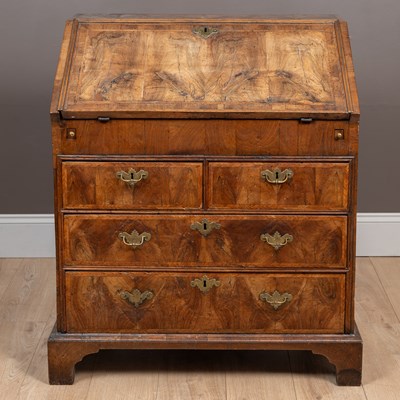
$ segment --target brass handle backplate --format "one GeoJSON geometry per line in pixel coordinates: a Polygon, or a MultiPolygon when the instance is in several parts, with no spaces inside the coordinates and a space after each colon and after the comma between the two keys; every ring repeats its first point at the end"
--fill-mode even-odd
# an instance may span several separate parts
{"type": "Polygon", "coordinates": [[[127,171],[129,172],[121,171],[120,171],[116,173],[116,177],[124,182],[126,182],[129,186],[133,188],[135,184],[139,182],[143,179],[147,179],[148,175],[148,172],[144,170],[139,170],[137,173],[136,170],[131,168],[127,171]]]}
{"type": "Polygon", "coordinates": [[[118,292],[121,298],[132,304],[137,308],[140,305],[146,300],[148,299],[152,299],[154,295],[152,291],[148,290],[142,292],[138,289],[133,289],[131,292],[123,290],[119,290],[118,292]]]}
{"type": "Polygon", "coordinates": [[[219,33],[218,29],[212,27],[204,26],[202,27],[198,27],[193,29],[192,32],[197,35],[203,38],[204,39],[208,39],[210,36],[215,35],[219,33]]]}
{"type": "Polygon", "coordinates": [[[143,245],[145,241],[149,241],[151,238],[151,234],[147,232],[144,232],[140,234],[135,230],[133,230],[130,234],[126,232],[119,232],[118,237],[122,240],[124,244],[128,246],[132,246],[133,250],[143,245]]]}
{"type": "Polygon", "coordinates": [[[261,292],[259,296],[260,300],[267,302],[269,304],[276,310],[286,302],[290,302],[292,300],[292,296],[291,294],[286,292],[282,294],[280,294],[276,289],[271,296],[268,292],[261,292]]]}
{"type": "Polygon", "coordinates": [[[266,169],[268,170],[261,171],[261,177],[267,182],[273,184],[282,184],[292,178],[294,174],[292,170],[290,169],[286,169],[282,171],[281,170],[280,168],[276,168],[272,170],[266,169]]]}
{"type": "Polygon", "coordinates": [[[193,287],[197,287],[200,291],[204,293],[208,292],[211,288],[220,286],[220,281],[214,278],[209,279],[205,274],[202,278],[196,278],[191,281],[191,286],[193,287]]]}
{"type": "Polygon", "coordinates": [[[266,242],[273,247],[276,251],[280,249],[282,247],[293,241],[293,236],[289,234],[287,234],[281,235],[277,230],[273,235],[267,234],[269,233],[261,234],[260,239],[261,240],[266,242]]]}
{"type": "Polygon", "coordinates": [[[204,219],[200,222],[196,222],[191,225],[191,229],[194,230],[198,230],[202,235],[206,237],[212,230],[221,228],[220,224],[215,222],[211,222],[206,219],[204,219]]]}

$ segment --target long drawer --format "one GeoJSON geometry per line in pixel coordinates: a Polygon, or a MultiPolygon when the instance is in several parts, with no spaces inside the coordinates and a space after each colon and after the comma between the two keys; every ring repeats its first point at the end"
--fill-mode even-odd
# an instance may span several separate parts
{"type": "Polygon", "coordinates": [[[119,210],[142,209],[198,209],[202,207],[203,185],[202,162],[147,162],[143,161],[129,162],[67,162],[62,162],[63,209],[115,209],[119,210]]]}
{"type": "Polygon", "coordinates": [[[248,209],[271,210],[318,211],[344,211],[348,209],[349,181],[349,164],[336,162],[291,162],[282,161],[278,162],[209,162],[208,207],[212,209],[248,209]]]}
{"type": "Polygon", "coordinates": [[[215,268],[227,267],[332,268],[346,268],[347,230],[347,218],[343,216],[319,216],[263,215],[243,216],[199,215],[79,215],[72,214],[63,216],[64,265],[144,267],[173,267],[196,268],[204,266],[215,268]]]}
{"type": "Polygon", "coordinates": [[[199,273],[182,273],[66,272],[66,319],[68,332],[181,332],[213,332],[316,333],[342,333],[344,328],[344,308],[345,274],[267,274],[247,274],[211,273],[207,275],[199,273]]]}

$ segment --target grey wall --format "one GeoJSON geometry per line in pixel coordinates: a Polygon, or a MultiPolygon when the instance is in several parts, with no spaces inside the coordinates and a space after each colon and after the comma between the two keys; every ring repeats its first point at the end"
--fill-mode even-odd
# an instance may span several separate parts
{"type": "Polygon", "coordinates": [[[52,179],[50,130],[48,113],[52,86],[65,20],[78,13],[194,13],[245,15],[258,14],[336,14],[349,22],[361,106],[359,212],[400,212],[400,181],[397,167],[400,155],[400,130],[397,123],[400,115],[400,2],[396,0],[281,0],[277,1],[255,0],[145,0],[16,0],[12,1],[0,0],[0,169],[0,214],[17,213],[52,213],[52,179]]]}

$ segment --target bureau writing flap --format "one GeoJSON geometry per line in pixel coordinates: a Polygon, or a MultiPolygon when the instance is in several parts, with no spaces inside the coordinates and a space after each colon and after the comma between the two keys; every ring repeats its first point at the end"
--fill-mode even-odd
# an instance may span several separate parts
{"type": "Polygon", "coordinates": [[[309,117],[319,119],[348,119],[351,114],[358,115],[358,104],[346,24],[335,19],[278,19],[178,18],[173,19],[128,17],[80,17],[68,22],[55,85],[52,110],[61,113],[64,118],[96,118],[100,116],[114,118],[296,118],[309,117]]]}

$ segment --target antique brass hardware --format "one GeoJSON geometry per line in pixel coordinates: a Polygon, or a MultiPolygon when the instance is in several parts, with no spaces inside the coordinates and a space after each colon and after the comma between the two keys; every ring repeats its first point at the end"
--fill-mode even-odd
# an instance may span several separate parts
{"type": "Polygon", "coordinates": [[[142,246],[145,241],[149,241],[151,238],[151,234],[147,232],[144,232],[140,234],[135,230],[133,230],[130,234],[126,232],[119,232],[118,237],[122,240],[125,245],[130,246],[134,249],[138,248],[138,247],[142,246]]]}
{"type": "Polygon", "coordinates": [[[191,31],[195,34],[205,39],[206,39],[213,35],[217,34],[219,32],[218,29],[206,26],[203,27],[201,27],[195,28],[191,31]]]}
{"type": "Polygon", "coordinates": [[[67,139],[76,139],[76,129],[69,128],[68,130],[67,128],[67,136],[66,134],[67,139]]]}
{"type": "Polygon", "coordinates": [[[335,129],[334,134],[335,141],[336,140],[343,140],[344,138],[344,129],[335,129]]]}
{"type": "Polygon", "coordinates": [[[288,179],[292,178],[294,174],[292,170],[290,169],[286,169],[282,171],[281,170],[280,168],[276,168],[272,170],[273,171],[266,169],[268,170],[261,171],[261,177],[267,182],[274,184],[282,184],[289,180],[288,179]]]}
{"type": "Polygon", "coordinates": [[[121,171],[117,172],[116,175],[117,178],[125,182],[130,186],[133,188],[135,184],[142,180],[143,179],[147,179],[148,175],[148,172],[144,170],[139,170],[137,173],[136,170],[131,168],[127,171],[129,172],[121,171]]]}
{"type": "Polygon", "coordinates": [[[260,239],[261,240],[266,242],[273,247],[276,251],[280,249],[280,248],[293,241],[293,236],[289,234],[285,234],[282,236],[277,230],[273,235],[267,234],[269,233],[261,234],[260,239]]]}
{"type": "Polygon", "coordinates": [[[259,296],[260,300],[267,302],[269,304],[276,310],[282,305],[287,302],[290,302],[292,299],[292,295],[288,293],[284,292],[286,293],[280,294],[276,289],[271,296],[268,292],[261,292],[259,296]]]}
{"type": "Polygon", "coordinates": [[[148,299],[152,299],[154,295],[152,291],[148,290],[144,291],[143,293],[138,289],[133,289],[131,292],[123,290],[119,290],[118,292],[121,298],[134,305],[136,308],[140,305],[146,300],[148,299]]]}
{"type": "Polygon", "coordinates": [[[191,286],[193,287],[197,287],[200,291],[204,293],[208,292],[211,288],[215,286],[216,287],[220,286],[220,281],[214,278],[209,279],[205,274],[202,278],[196,278],[191,281],[191,286]]]}
{"type": "Polygon", "coordinates": [[[200,222],[196,222],[191,225],[191,229],[194,230],[198,230],[202,235],[206,237],[213,229],[220,229],[221,225],[220,224],[215,222],[211,222],[206,219],[204,219],[200,222]]]}

